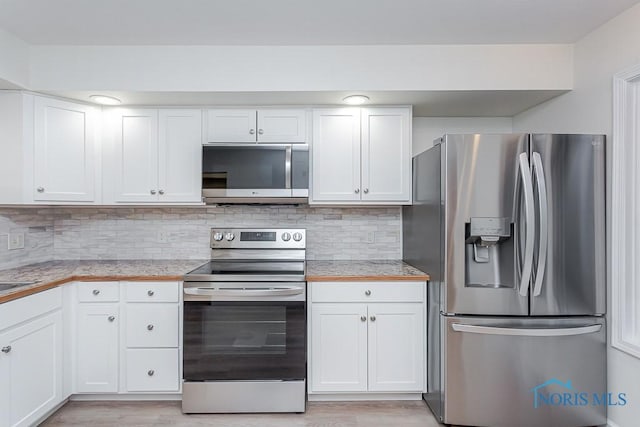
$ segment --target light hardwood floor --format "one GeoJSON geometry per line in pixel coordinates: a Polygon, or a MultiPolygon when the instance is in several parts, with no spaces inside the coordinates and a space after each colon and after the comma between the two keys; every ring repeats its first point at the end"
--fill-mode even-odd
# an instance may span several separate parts
{"type": "Polygon", "coordinates": [[[69,402],[42,424],[47,427],[60,426],[80,426],[95,427],[118,426],[134,427],[145,426],[200,426],[257,427],[351,427],[359,426],[420,427],[435,427],[439,425],[423,401],[386,402],[309,402],[305,414],[212,414],[184,415],[181,411],[179,402],[69,402]]]}

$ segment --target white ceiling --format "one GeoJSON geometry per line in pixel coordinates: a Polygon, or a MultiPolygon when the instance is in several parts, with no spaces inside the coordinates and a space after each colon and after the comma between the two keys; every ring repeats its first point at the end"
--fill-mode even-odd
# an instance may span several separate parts
{"type": "Polygon", "coordinates": [[[373,44],[466,44],[511,43],[571,43],[638,2],[638,0],[56,0],[0,0],[0,27],[31,44],[46,45],[346,45],[373,44]]]}

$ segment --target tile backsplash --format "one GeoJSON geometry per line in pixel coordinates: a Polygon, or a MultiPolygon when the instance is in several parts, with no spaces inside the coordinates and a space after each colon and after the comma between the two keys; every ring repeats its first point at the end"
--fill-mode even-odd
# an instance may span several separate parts
{"type": "Polygon", "coordinates": [[[214,207],[72,208],[0,208],[0,269],[52,259],[203,259],[209,257],[209,230],[213,227],[294,227],[307,229],[307,258],[315,260],[401,259],[401,207],[338,208],[332,207],[286,206],[226,206],[214,207]],[[7,251],[7,232],[25,230],[25,250],[7,251]]]}

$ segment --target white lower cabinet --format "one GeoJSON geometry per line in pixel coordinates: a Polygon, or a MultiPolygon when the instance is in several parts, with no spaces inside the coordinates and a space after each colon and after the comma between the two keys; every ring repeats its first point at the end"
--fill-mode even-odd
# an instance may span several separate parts
{"type": "Polygon", "coordinates": [[[119,309],[119,303],[80,303],[77,312],[77,358],[76,373],[77,393],[113,393],[118,391],[119,359],[119,326],[120,322],[119,309]]]}
{"type": "Polygon", "coordinates": [[[64,400],[63,391],[63,358],[62,315],[59,289],[55,289],[0,305],[0,351],[0,425],[13,427],[35,425],[40,419],[64,400]],[[11,323],[17,326],[4,327],[11,323]]]}
{"type": "Polygon", "coordinates": [[[313,282],[309,284],[311,290],[309,334],[310,353],[309,364],[309,394],[380,393],[394,393],[417,394],[424,392],[425,382],[425,312],[426,282],[313,282]]]}
{"type": "Polygon", "coordinates": [[[99,283],[77,283],[76,336],[76,392],[81,393],[125,393],[136,392],[153,393],[180,392],[180,359],[181,337],[180,282],[103,282],[99,283]],[[83,302],[101,300],[110,302],[83,302]]]}

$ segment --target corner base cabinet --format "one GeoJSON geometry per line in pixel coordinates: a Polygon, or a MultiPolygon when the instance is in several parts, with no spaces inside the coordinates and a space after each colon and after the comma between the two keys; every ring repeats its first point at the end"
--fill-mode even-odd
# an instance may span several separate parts
{"type": "Polygon", "coordinates": [[[356,394],[366,393],[372,396],[376,393],[423,393],[425,386],[425,310],[426,282],[310,282],[309,327],[309,359],[308,364],[309,394],[356,394]]]}

